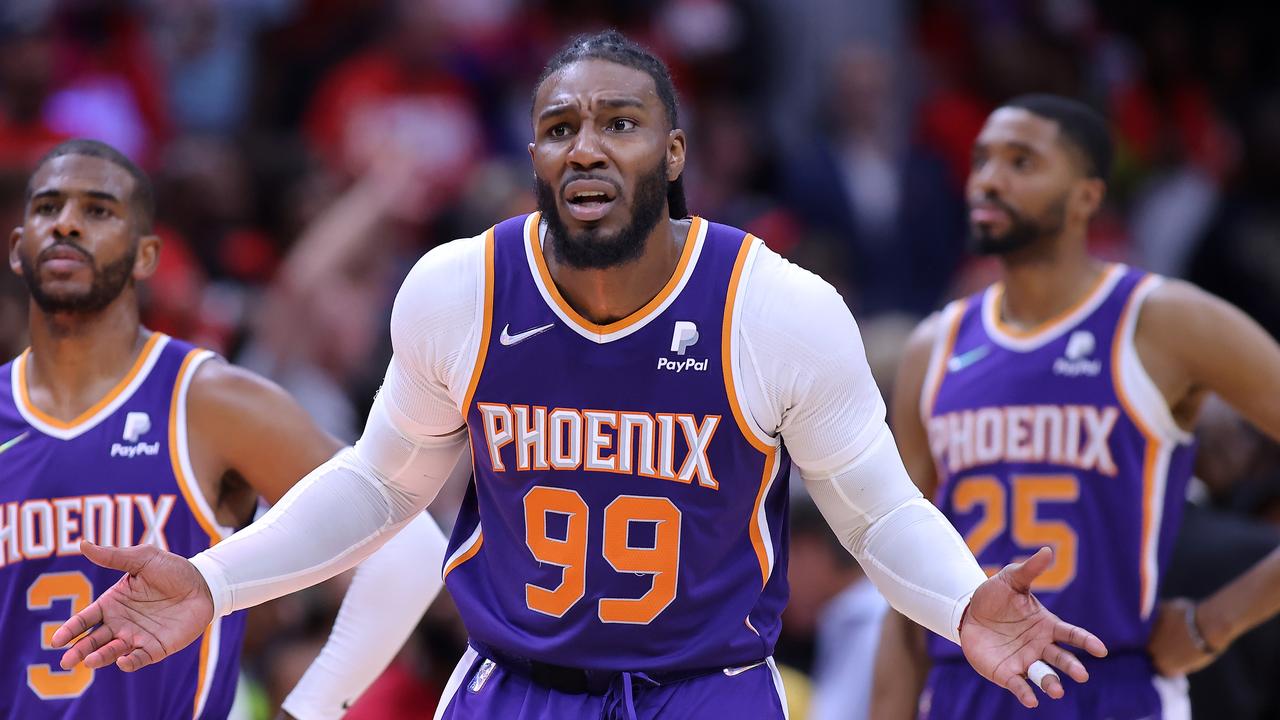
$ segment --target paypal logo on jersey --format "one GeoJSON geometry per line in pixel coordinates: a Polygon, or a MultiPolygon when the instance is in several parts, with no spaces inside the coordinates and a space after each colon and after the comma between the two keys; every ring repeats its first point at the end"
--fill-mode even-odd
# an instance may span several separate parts
{"type": "Polygon", "coordinates": [[[113,443],[110,450],[110,457],[117,457],[134,458],[142,455],[154,456],[159,454],[159,442],[148,443],[139,441],[142,437],[151,431],[151,423],[149,415],[144,412],[129,412],[126,417],[122,436],[124,441],[132,444],[113,443]]]}
{"type": "MultiPolygon", "coordinates": [[[[681,356],[686,355],[687,350],[698,342],[699,336],[697,325],[690,321],[675,321],[670,351],[681,356]]],[[[659,356],[656,369],[672,371],[678,373],[689,371],[706,371],[709,366],[709,359],[705,358],[700,360],[694,358],[672,359],[659,356]]]]}
{"type": "Polygon", "coordinates": [[[1053,365],[1053,372],[1058,375],[1067,377],[1096,376],[1101,373],[1101,361],[1089,358],[1096,351],[1096,340],[1094,335],[1086,330],[1077,330],[1070,335],[1063,357],[1057,358],[1053,365]]]}

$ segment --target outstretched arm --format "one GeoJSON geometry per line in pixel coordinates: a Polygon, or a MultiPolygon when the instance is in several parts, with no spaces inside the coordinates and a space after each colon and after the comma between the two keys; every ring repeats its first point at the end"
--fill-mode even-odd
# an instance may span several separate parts
{"type": "MultiPolygon", "coordinates": [[[[439,274],[459,279],[449,251],[430,253],[409,276],[393,310],[392,334],[395,353],[361,439],[300,481],[260,521],[187,562],[153,548],[129,548],[106,553],[86,550],[90,557],[131,573],[56,632],[53,642],[64,646],[91,627],[100,626],[93,634],[76,642],[62,658],[67,668],[81,661],[94,668],[114,662],[129,672],[156,661],[190,643],[213,617],[269,600],[318,582],[356,565],[410,521],[430,502],[463,456],[467,442],[460,413],[448,390],[451,377],[440,378],[440,370],[423,351],[432,347],[423,333],[447,334],[430,301],[432,294],[460,283],[440,282],[439,274]],[[153,618],[166,613],[189,621],[158,623],[153,618]]],[[[464,335],[470,331],[471,320],[465,316],[459,324],[464,335]]]]}
{"type": "MultiPolygon", "coordinates": [[[[869,717],[891,720],[911,720],[916,717],[919,698],[925,684],[930,665],[922,628],[898,612],[885,613],[877,652],[871,705],[869,717]]],[[[920,323],[904,348],[893,388],[892,413],[893,428],[899,452],[911,478],[925,496],[932,495],[936,475],[920,410],[921,395],[941,319],[938,313],[920,323]]]]}

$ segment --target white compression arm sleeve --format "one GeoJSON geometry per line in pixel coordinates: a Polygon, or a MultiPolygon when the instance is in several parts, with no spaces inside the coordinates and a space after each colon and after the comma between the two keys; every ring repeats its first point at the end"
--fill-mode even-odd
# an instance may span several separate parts
{"type": "Polygon", "coordinates": [[[987,578],[955,529],[936,507],[923,498],[907,474],[888,427],[882,423],[877,437],[854,464],[826,478],[804,477],[807,489],[841,543],[857,558],[870,579],[895,609],[933,632],[959,643],[958,628],[973,592],[987,578]]]}
{"type": "MultiPolygon", "coordinates": [[[[210,587],[217,616],[248,607],[316,584],[352,567],[371,554],[430,503],[464,455],[468,434],[463,427],[446,436],[411,435],[400,429],[413,422],[402,416],[384,391],[375,400],[364,433],[353,449],[345,450],[298,482],[262,519],[192,559],[210,587]]],[[[392,377],[397,368],[393,359],[383,390],[396,387],[392,377]]]]}
{"type": "Polygon", "coordinates": [[[298,720],[337,720],[345,714],[346,708],[368,688],[391,662],[443,586],[441,571],[447,540],[429,513],[420,513],[415,519],[357,568],[326,645],[282,705],[283,709],[298,720]]]}

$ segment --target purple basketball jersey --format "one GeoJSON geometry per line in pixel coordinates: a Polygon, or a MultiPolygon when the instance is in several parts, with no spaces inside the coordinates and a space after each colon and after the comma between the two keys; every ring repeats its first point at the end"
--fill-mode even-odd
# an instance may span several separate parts
{"type": "Polygon", "coordinates": [[[544,263],[536,214],[507,220],[487,233],[484,334],[464,406],[474,459],[474,476],[454,530],[445,567],[446,580],[473,640],[510,654],[543,662],[597,670],[662,671],[725,667],[759,661],[772,653],[788,591],[786,581],[787,454],[780,444],[748,426],[731,369],[742,277],[761,242],[741,231],[694,218],[677,270],[663,292],[629,318],[601,327],[582,318],[561,298],[544,263]]]}
{"type": "Polygon", "coordinates": [[[79,554],[81,537],[102,545],[123,546],[152,543],[187,557],[207,548],[228,530],[219,526],[192,476],[186,445],[185,394],[196,368],[213,354],[154,332],[128,375],[101,401],[72,422],[62,422],[39,411],[28,400],[26,374],[29,353],[0,368],[0,564],[0,719],[129,717],[142,719],[225,718],[235,693],[244,617],[239,613],[214,622],[201,640],[161,662],[129,675],[115,668],[60,670],[61,651],[48,648],[52,630],[118,581],[121,573],[94,565],[79,554]]]}
{"type": "MultiPolygon", "coordinates": [[[[1157,588],[1169,558],[1191,470],[1193,440],[1176,425],[1162,395],[1142,367],[1132,341],[1140,303],[1160,279],[1122,265],[1112,265],[1084,301],[1039,331],[1022,334],[1000,322],[1001,287],[997,285],[944,309],[945,339],[935,348],[921,404],[940,481],[934,500],[960,532],[989,574],[1047,544],[1055,550],[1055,561],[1033,588],[1038,598],[1056,614],[1097,634],[1114,653],[1143,652],[1150,632],[1157,588]]],[[[960,648],[934,636],[930,651],[939,660],[958,660],[960,648]]]]}

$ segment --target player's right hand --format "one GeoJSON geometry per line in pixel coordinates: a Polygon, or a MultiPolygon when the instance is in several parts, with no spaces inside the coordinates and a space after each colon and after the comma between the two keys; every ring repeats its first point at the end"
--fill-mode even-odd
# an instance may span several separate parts
{"type": "Polygon", "coordinates": [[[126,673],[138,670],[184,648],[203,633],[213,619],[213,602],[207,584],[195,566],[185,558],[150,545],[125,548],[103,547],[82,540],[81,550],[85,557],[100,566],[123,571],[127,574],[86,608],[69,619],[52,636],[52,647],[59,648],[74,642],[61,658],[61,668],[70,669],[82,661],[89,669],[98,669],[114,663],[126,673]]]}

